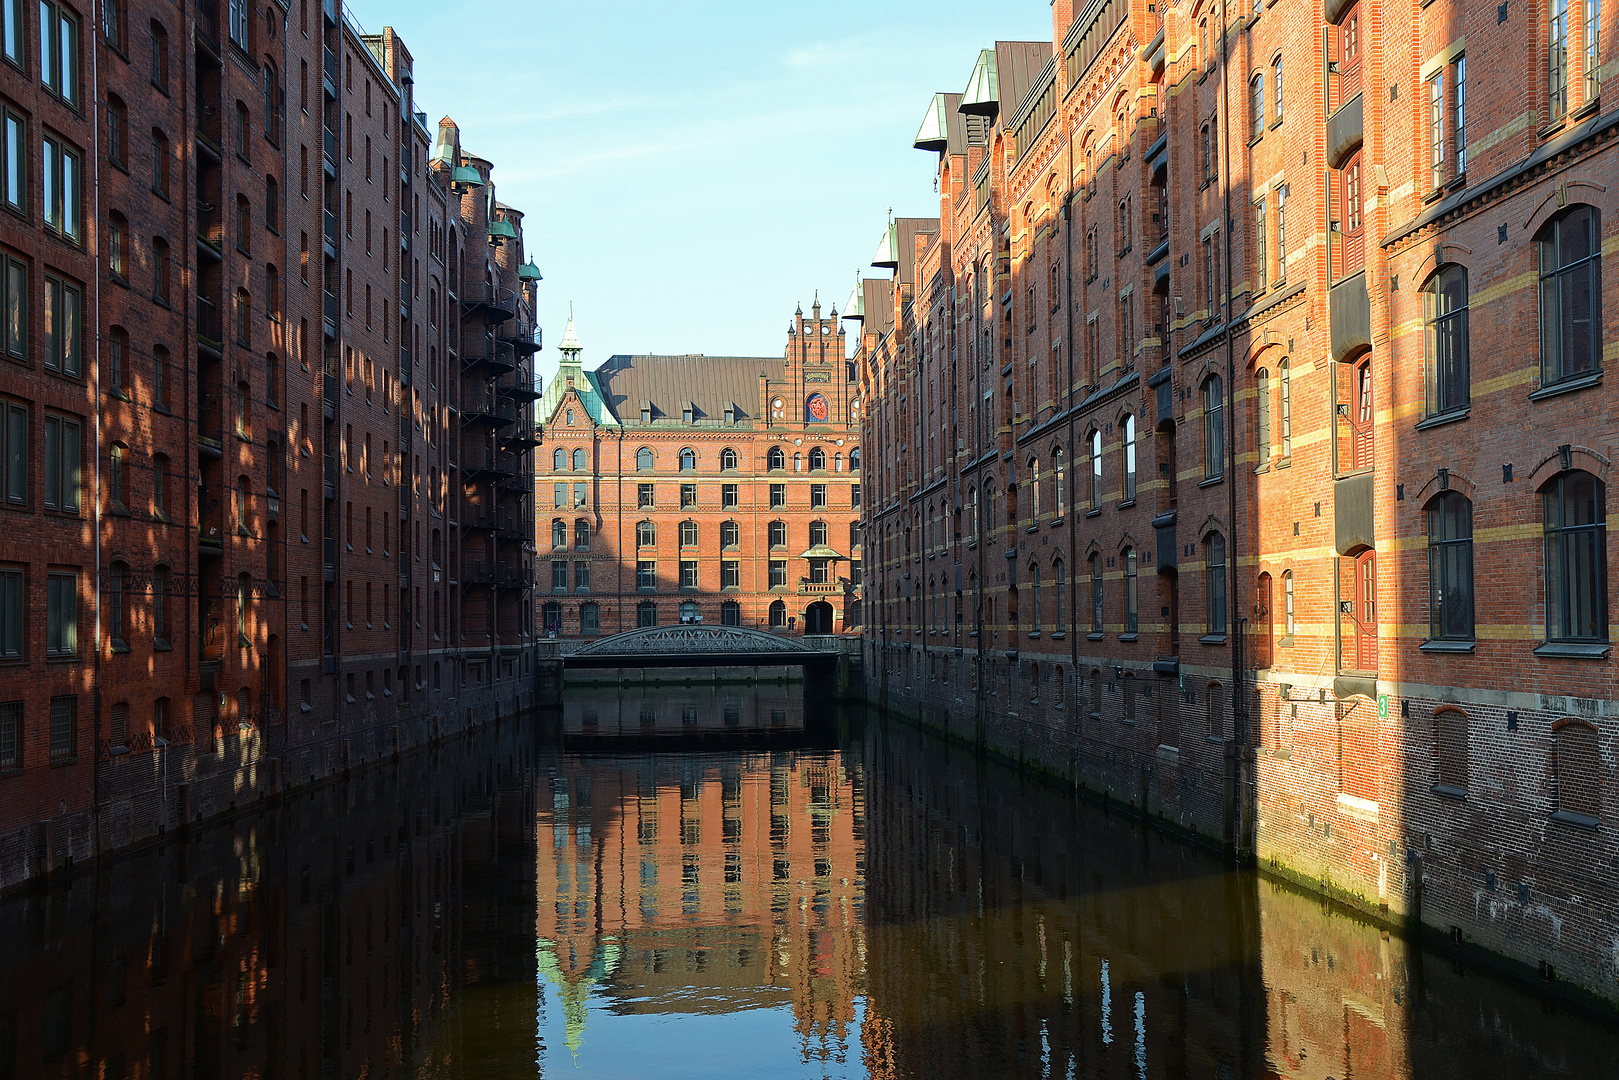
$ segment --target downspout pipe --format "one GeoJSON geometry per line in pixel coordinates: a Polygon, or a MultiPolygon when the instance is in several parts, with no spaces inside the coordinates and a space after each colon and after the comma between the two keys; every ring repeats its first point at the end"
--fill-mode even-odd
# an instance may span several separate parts
{"type": "Polygon", "coordinates": [[[1231,201],[1232,176],[1230,155],[1231,137],[1229,97],[1230,25],[1228,4],[1221,7],[1221,121],[1222,189],[1225,241],[1223,254],[1224,286],[1219,297],[1224,309],[1226,368],[1225,396],[1228,516],[1228,613],[1231,648],[1230,656],[1232,692],[1229,696],[1233,719],[1234,765],[1234,845],[1239,858],[1243,853],[1247,834],[1246,775],[1248,739],[1246,700],[1243,675],[1243,629],[1246,621],[1240,617],[1240,531],[1238,517],[1235,387],[1236,373],[1232,302],[1234,289],[1232,259],[1233,221],[1231,201]]]}

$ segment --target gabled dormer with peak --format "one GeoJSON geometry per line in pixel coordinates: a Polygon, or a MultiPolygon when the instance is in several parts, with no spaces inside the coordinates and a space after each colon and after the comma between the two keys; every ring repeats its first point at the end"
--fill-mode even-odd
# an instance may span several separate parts
{"type": "Polygon", "coordinates": [[[582,345],[579,340],[574,321],[570,314],[559,349],[560,357],[558,372],[542,395],[536,410],[537,417],[550,428],[557,429],[569,427],[617,427],[618,420],[609,409],[592,373],[584,373],[581,364],[582,345]]]}

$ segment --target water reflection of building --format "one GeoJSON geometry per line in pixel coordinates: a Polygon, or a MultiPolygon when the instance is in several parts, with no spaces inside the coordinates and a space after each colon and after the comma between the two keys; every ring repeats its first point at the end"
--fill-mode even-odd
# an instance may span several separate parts
{"type": "Polygon", "coordinates": [[[566,694],[563,704],[563,730],[571,746],[581,739],[728,737],[742,739],[754,736],[792,737],[805,731],[806,710],[801,684],[760,692],[750,686],[683,683],[663,684],[649,691],[640,686],[595,687],[586,692],[566,694]]]}
{"type": "Polygon", "coordinates": [[[806,1056],[836,1055],[847,1043],[862,983],[863,787],[858,764],[839,753],[785,751],[776,753],[565,760],[550,784],[549,807],[542,792],[538,882],[541,967],[559,987],[567,1014],[568,1043],[576,1052],[586,1039],[586,998],[593,993],[609,997],[616,1012],[727,1012],[764,1005],[790,1006],[806,1056]]]}
{"type": "Polygon", "coordinates": [[[0,1078],[170,1079],[184,1077],[347,1078],[415,1075],[417,1063],[454,1073],[489,1044],[496,1023],[504,1040],[533,1044],[535,999],[533,955],[533,804],[524,787],[533,760],[508,729],[505,738],[476,737],[454,754],[423,756],[288,801],[277,815],[254,816],[115,864],[53,891],[16,896],[0,907],[0,1078]],[[464,1005],[483,988],[497,988],[505,1007],[469,1013],[464,1005]]]}

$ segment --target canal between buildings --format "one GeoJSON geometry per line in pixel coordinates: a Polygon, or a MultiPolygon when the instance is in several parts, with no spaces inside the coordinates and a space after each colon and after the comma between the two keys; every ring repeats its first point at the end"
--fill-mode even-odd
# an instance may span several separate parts
{"type": "Polygon", "coordinates": [[[493,727],[72,876],[0,903],[0,1077],[307,1079],[397,1077],[1171,1077],[1450,1078],[1614,1075],[1619,1027],[1413,946],[1361,919],[893,721],[805,699],[799,684],[569,688],[563,715],[493,727]]]}

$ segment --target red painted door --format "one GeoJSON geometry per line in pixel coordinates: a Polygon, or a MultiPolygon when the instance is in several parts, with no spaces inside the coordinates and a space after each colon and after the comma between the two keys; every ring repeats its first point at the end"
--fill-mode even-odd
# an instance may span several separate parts
{"type": "Polygon", "coordinates": [[[1373,465],[1373,427],[1374,407],[1369,354],[1354,367],[1350,407],[1351,449],[1351,470],[1370,469],[1373,465]]]}
{"type": "Polygon", "coordinates": [[[1354,572],[1353,622],[1355,631],[1355,669],[1365,671],[1375,671],[1378,667],[1378,640],[1376,598],[1376,564],[1375,551],[1369,550],[1362,553],[1356,558],[1354,572]]]}

